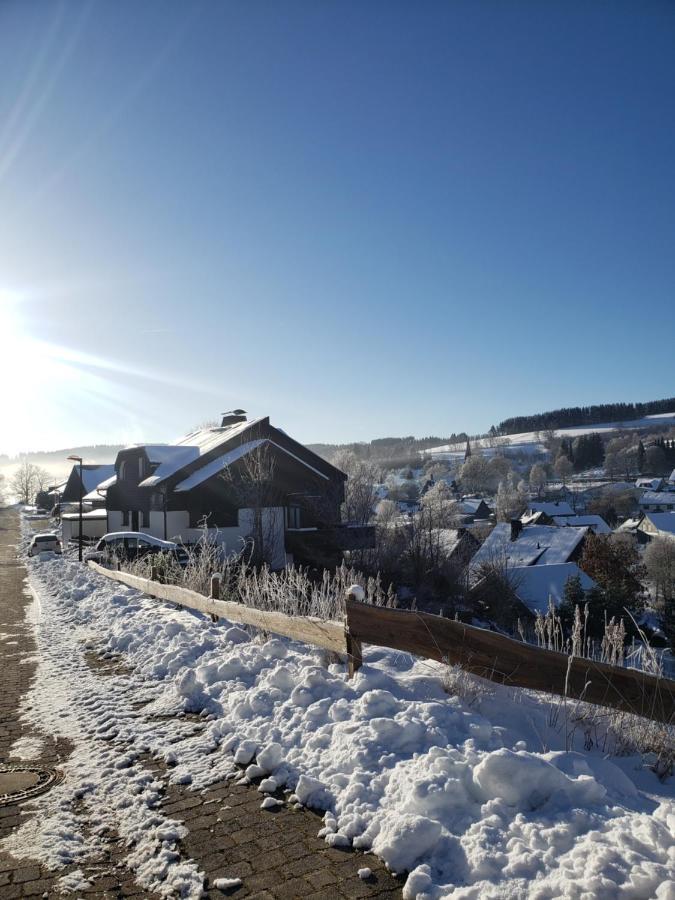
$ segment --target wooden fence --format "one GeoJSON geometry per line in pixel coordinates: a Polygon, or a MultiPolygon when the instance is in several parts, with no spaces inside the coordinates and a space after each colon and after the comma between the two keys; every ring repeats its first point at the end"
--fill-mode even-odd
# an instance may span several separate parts
{"type": "Polygon", "coordinates": [[[108,569],[90,561],[89,566],[99,573],[150,595],[215,617],[221,616],[233,622],[244,624],[347,655],[350,677],[362,664],[362,643],[369,643],[460,666],[470,673],[501,684],[540,691],[632,713],[664,723],[675,723],[675,681],[642,672],[543,649],[493,632],[430,614],[378,607],[347,599],[344,624],[311,617],[289,616],[278,612],[258,610],[238,603],[218,599],[218,579],[212,579],[211,597],[206,597],[191,590],[108,569]]]}

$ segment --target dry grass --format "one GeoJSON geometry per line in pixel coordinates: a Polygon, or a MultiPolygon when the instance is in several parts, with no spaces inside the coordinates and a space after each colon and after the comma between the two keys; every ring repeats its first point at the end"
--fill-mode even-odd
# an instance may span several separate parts
{"type": "MultiPolygon", "coordinates": [[[[548,725],[556,730],[565,732],[566,749],[572,749],[581,732],[584,750],[596,750],[612,756],[641,755],[661,779],[673,774],[675,762],[675,726],[660,723],[638,715],[605,708],[564,696],[551,703],[548,725]]],[[[545,616],[538,615],[535,627],[538,645],[548,649],[568,653],[570,661],[575,657],[583,657],[618,666],[628,665],[657,676],[663,676],[661,656],[650,644],[645,634],[638,628],[640,643],[634,643],[626,650],[626,632],[623,620],[618,623],[613,619],[605,624],[605,631],[600,641],[592,641],[586,635],[587,614],[577,607],[571,634],[566,635],[554,608],[551,603],[545,616]]]]}
{"type": "Polygon", "coordinates": [[[365,602],[380,606],[395,606],[396,598],[393,589],[384,590],[379,579],[366,576],[344,564],[333,572],[325,570],[321,579],[311,578],[306,569],[291,566],[280,571],[272,571],[265,565],[257,568],[248,564],[240,557],[223,558],[218,546],[204,538],[194,547],[186,548],[190,560],[184,568],[180,567],[171,556],[153,556],[122,564],[123,570],[149,579],[153,566],[160,580],[188,588],[204,595],[209,595],[211,579],[214,574],[220,575],[220,598],[244,604],[255,609],[278,611],[290,615],[313,616],[327,620],[341,620],[345,613],[345,599],[349,586],[360,584],[365,593],[365,602]]]}
{"type": "Polygon", "coordinates": [[[443,676],[443,689],[449,696],[456,696],[469,707],[475,706],[484,698],[492,694],[487,682],[472,675],[460,666],[447,663],[443,676]]]}

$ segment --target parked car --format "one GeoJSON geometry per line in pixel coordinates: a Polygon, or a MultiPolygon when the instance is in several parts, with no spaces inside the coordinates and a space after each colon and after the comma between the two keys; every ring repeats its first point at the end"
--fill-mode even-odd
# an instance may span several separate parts
{"type": "Polygon", "coordinates": [[[124,531],[106,534],[100,539],[93,550],[85,554],[85,559],[107,564],[115,558],[122,561],[131,561],[148,555],[169,554],[182,566],[186,565],[189,557],[184,547],[174,542],[162,540],[141,532],[124,531]]]}
{"type": "Polygon", "coordinates": [[[38,534],[33,537],[28,550],[28,555],[32,557],[37,555],[42,552],[53,552],[58,554],[62,554],[62,549],[61,542],[57,534],[53,533],[45,533],[43,534],[38,534]]]}

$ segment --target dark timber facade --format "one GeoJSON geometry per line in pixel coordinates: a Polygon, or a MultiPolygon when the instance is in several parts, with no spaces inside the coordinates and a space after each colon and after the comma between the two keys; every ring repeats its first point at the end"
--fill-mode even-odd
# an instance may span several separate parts
{"type": "Polygon", "coordinates": [[[287,562],[289,553],[297,562],[337,563],[341,550],[373,545],[373,529],[353,529],[340,524],[340,508],[344,498],[345,474],[274,426],[267,417],[249,422],[243,415],[225,417],[220,427],[198,430],[172,445],[146,445],[131,447],[117,453],[114,482],[107,487],[106,504],[109,531],[123,530],[142,531],[163,538],[195,542],[205,529],[231,553],[241,549],[248,541],[267,548],[268,561],[277,567],[287,562]]]}

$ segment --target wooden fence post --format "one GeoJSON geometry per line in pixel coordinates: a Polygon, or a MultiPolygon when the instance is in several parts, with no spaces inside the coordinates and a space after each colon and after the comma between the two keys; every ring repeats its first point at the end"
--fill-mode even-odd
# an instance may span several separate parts
{"type": "MultiPolygon", "coordinates": [[[[221,575],[217,573],[214,573],[211,578],[210,585],[210,599],[215,600],[220,600],[220,593],[221,575]]],[[[219,617],[215,614],[211,613],[211,621],[215,623],[219,621],[219,617]]]]}
{"type": "Polygon", "coordinates": [[[158,575],[158,570],[157,566],[153,565],[151,565],[150,576],[151,581],[157,581],[159,580],[158,575]]]}
{"type": "MultiPolygon", "coordinates": [[[[362,653],[362,642],[351,632],[349,617],[349,603],[346,604],[347,612],[344,618],[345,640],[348,657],[348,678],[351,679],[362,665],[363,660],[362,653]]],[[[363,589],[360,586],[356,585],[349,588],[347,592],[347,600],[362,600],[364,595],[363,589]]]]}

